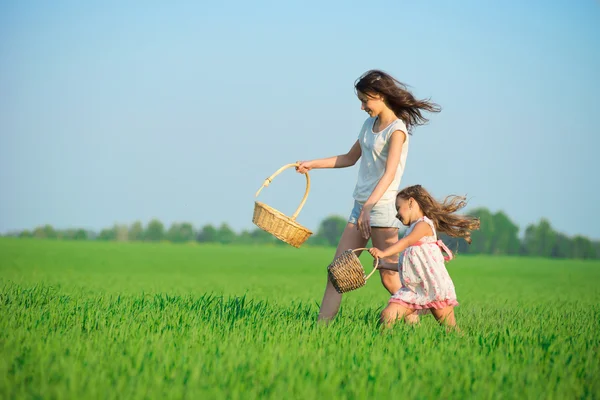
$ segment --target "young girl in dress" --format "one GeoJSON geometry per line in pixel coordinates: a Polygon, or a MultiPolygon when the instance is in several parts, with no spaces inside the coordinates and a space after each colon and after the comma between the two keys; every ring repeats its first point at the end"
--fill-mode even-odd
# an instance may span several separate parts
{"type": "MultiPolygon", "coordinates": [[[[338,245],[334,259],[347,249],[364,248],[370,237],[374,246],[384,249],[397,241],[399,224],[395,217],[396,213],[394,203],[406,162],[412,128],[427,122],[422,112],[440,112],[439,106],[427,100],[417,99],[407,90],[406,86],[383,71],[371,70],[359,78],[355,84],[356,93],[361,103],[361,108],[369,115],[348,153],[332,157],[307,161],[301,161],[296,169],[300,173],[319,168],[343,168],[353,166],[360,160],[358,177],[353,196],[355,201],[346,226],[338,245]]],[[[319,314],[319,320],[327,321],[333,318],[339,310],[342,297],[328,279],[319,314]]],[[[397,271],[397,257],[390,252],[391,256],[382,260],[381,281],[390,294],[397,292],[400,287],[400,282],[397,271]]]]}
{"type": "Polygon", "coordinates": [[[438,231],[451,236],[464,238],[470,244],[470,232],[479,228],[479,220],[473,217],[453,214],[466,205],[465,198],[457,196],[448,196],[443,203],[437,202],[420,184],[403,189],[397,195],[396,201],[397,217],[402,224],[409,227],[401,239],[386,249],[370,248],[369,253],[374,257],[381,258],[400,253],[399,270],[402,287],[392,295],[387,306],[381,313],[381,323],[388,326],[400,319],[404,319],[419,312],[430,311],[439,323],[455,329],[456,325],[454,307],[458,305],[454,285],[443,263],[453,258],[452,253],[437,236],[438,231]]]}

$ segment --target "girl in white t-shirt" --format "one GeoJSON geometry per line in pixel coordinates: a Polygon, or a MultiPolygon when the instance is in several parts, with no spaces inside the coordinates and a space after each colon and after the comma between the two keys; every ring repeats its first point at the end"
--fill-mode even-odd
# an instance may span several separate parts
{"type": "MultiPolygon", "coordinates": [[[[384,250],[398,240],[399,223],[396,218],[395,199],[404,170],[408,151],[409,135],[413,127],[428,122],[422,114],[423,111],[440,112],[440,106],[427,100],[418,100],[407,90],[406,86],[385,72],[377,70],[371,70],[362,75],[355,83],[356,92],[361,104],[361,109],[368,113],[369,117],[363,125],[357,139],[347,154],[308,161],[301,161],[296,169],[301,174],[315,168],[343,168],[353,166],[361,158],[357,182],[354,192],[354,206],[337,248],[335,258],[347,249],[364,248],[370,237],[374,247],[384,250]]],[[[401,286],[397,270],[397,254],[382,260],[380,273],[383,285],[392,294],[397,292],[401,286]]],[[[324,296],[320,307],[319,320],[331,320],[337,313],[341,303],[341,297],[328,279],[324,296]]]]}

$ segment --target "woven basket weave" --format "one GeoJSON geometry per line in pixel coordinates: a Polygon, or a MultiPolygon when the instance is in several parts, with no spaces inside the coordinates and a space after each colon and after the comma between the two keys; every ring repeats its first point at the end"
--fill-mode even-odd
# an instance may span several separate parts
{"type": "Polygon", "coordinates": [[[379,259],[375,259],[374,268],[368,276],[365,275],[364,269],[356,253],[357,251],[368,250],[365,248],[353,249],[355,250],[350,249],[343,252],[340,256],[336,257],[328,267],[328,273],[329,279],[338,293],[345,293],[359,288],[365,285],[367,280],[371,277],[378,267],[379,259]]]}
{"type": "MultiPolygon", "coordinates": [[[[310,189],[310,179],[308,173],[305,173],[306,179],[306,190],[300,205],[291,217],[289,217],[277,210],[261,202],[256,201],[252,220],[255,225],[279,239],[297,248],[299,248],[308,238],[313,232],[301,225],[295,220],[305,203],[310,189]]],[[[275,176],[279,175],[283,170],[299,165],[294,163],[285,165],[275,172],[273,175],[266,179],[255,195],[256,198],[263,188],[269,186],[275,176]]]]}

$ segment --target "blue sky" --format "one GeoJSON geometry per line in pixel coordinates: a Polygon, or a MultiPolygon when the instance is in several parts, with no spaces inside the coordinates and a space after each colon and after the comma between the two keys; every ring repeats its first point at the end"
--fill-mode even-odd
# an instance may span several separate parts
{"type": "MultiPolygon", "coordinates": [[[[37,1],[3,1],[0,10],[0,232],[32,228],[47,223],[59,228],[82,227],[96,230],[116,224],[160,218],[165,224],[188,221],[196,225],[229,223],[235,230],[250,229],[254,195],[264,179],[283,164],[344,153],[351,147],[366,116],[352,90],[355,79],[368,69],[382,68],[409,85],[418,97],[432,97],[444,110],[414,132],[402,186],[420,183],[440,198],[448,194],[468,194],[471,206],[505,211],[522,229],[546,216],[557,231],[600,239],[600,222],[595,213],[600,200],[597,155],[600,143],[597,119],[600,102],[600,1],[591,1],[423,2],[185,2],[56,1],[52,3],[37,1]]],[[[349,215],[358,167],[341,170],[318,170],[311,172],[312,188],[298,221],[313,230],[326,215],[349,215]]],[[[287,170],[260,194],[260,199],[290,215],[300,201],[304,187],[303,177],[287,170]]]]}

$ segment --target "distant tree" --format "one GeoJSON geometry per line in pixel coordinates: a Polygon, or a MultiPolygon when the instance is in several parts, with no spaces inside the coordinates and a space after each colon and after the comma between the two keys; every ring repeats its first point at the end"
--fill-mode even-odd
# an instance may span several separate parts
{"type": "Polygon", "coordinates": [[[72,240],[75,234],[75,230],[73,229],[68,229],[64,230],[57,230],[57,235],[59,239],[72,240]]]}
{"type": "Polygon", "coordinates": [[[115,227],[111,228],[106,228],[101,230],[96,239],[98,240],[105,241],[111,241],[116,240],[116,232],[114,228],[115,227]]]}
{"type": "Polygon", "coordinates": [[[196,238],[197,242],[216,242],[217,240],[217,231],[215,227],[209,224],[204,226],[200,229],[200,230],[196,238]]]}
{"type": "Polygon", "coordinates": [[[242,230],[240,234],[237,237],[237,239],[236,243],[243,244],[252,244],[254,243],[253,238],[250,231],[248,230],[242,230]]]}
{"type": "Polygon", "coordinates": [[[492,218],[494,231],[492,236],[490,250],[492,254],[519,254],[521,244],[518,235],[519,231],[519,227],[510,220],[507,215],[500,211],[494,214],[492,218]]]}
{"type": "Polygon", "coordinates": [[[472,244],[469,245],[465,240],[458,238],[450,237],[444,234],[439,235],[452,251],[457,253],[492,254],[519,254],[521,243],[518,236],[519,228],[516,224],[512,222],[504,212],[500,211],[496,213],[491,213],[487,208],[479,208],[470,212],[469,215],[480,218],[480,229],[471,232],[472,244]]]}
{"type": "Polygon", "coordinates": [[[179,235],[180,237],[180,224],[178,223],[172,223],[165,236],[167,240],[175,243],[176,242],[180,242],[179,235]]]}
{"type": "Polygon", "coordinates": [[[572,240],[572,257],[582,259],[590,259],[595,258],[596,253],[592,242],[587,238],[580,235],[576,235],[572,240]]]}
{"type": "Polygon", "coordinates": [[[18,237],[23,238],[29,238],[33,237],[33,235],[31,231],[27,230],[22,230],[18,235],[18,237]]]}
{"type": "Polygon", "coordinates": [[[322,221],[317,232],[317,238],[313,241],[318,242],[322,242],[323,238],[325,243],[331,246],[337,246],[338,243],[347,224],[347,220],[345,218],[338,216],[330,216],[322,221]]]}
{"type": "Polygon", "coordinates": [[[259,228],[257,228],[253,230],[250,234],[254,243],[274,243],[279,240],[276,238],[271,234],[259,228]]]}
{"type": "Polygon", "coordinates": [[[144,232],[144,230],[141,222],[139,221],[135,221],[129,228],[128,237],[130,241],[139,241],[143,240],[144,232]]]}
{"type": "Polygon", "coordinates": [[[51,225],[43,225],[45,226],[38,227],[34,229],[33,233],[33,237],[37,238],[56,239],[58,238],[58,234],[51,225]]]}
{"type": "Polygon", "coordinates": [[[478,208],[468,214],[480,218],[480,229],[471,233],[472,243],[470,246],[464,240],[456,241],[460,244],[459,251],[471,253],[484,254],[489,254],[493,252],[493,239],[496,234],[496,222],[493,214],[487,208],[478,208]]]}
{"type": "Polygon", "coordinates": [[[16,231],[12,231],[6,232],[4,235],[0,234],[0,237],[10,237],[14,238],[27,237],[31,237],[32,234],[31,231],[27,230],[23,231],[19,231],[15,230],[16,231]],[[23,232],[26,232],[24,235],[23,232]]]}
{"type": "Polygon", "coordinates": [[[310,236],[306,242],[306,244],[314,246],[316,246],[331,247],[331,246],[328,240],[323,236],[321,236],[317,234],[314,234],[310,236]]]}
{"type": "Polygon", "coordinates": [[[192,225],[189,223],[173,223],[169,229],[167,233],[167,239],[175,243],[180,243],[190,241],[194,239],[194,233],[192,225]]]}
{"type": "Polygon", "coordinates": [[[86,230],[82,229],[78,229],[74,232],[73,239],[74,240],[87,240],[88,238],[88,234],[86,230]]]}
{"type": "Polygon", "coordinates": [[[87,240],[88,238],[88,233],[86,230],[82,229],[65,229],[67,230],[60,231],[59,230],[58,235],[61,239],[70,240],[87,240]]]}
{"type": "Polygon", "coordinates": [[[537,225],[530,225],[526,228],[523,243],[524,253],[528,255],[546,257],[551,257],[554,249],[557,243],[557,233],[552,228],[549,221],[545,219],[541,219],[537,225]]]}
{"type": "Polygon", "coordinates": [[[163,240],[164,236],[164,225],[158,219],[152,219],[149,223],[144,233],[144,239],[150,241],[159,241],[163,240]]]}
{"type": "Polygon", "coordinates": [[[571,239],[567,236],[557,232],[556,237],[555,244],[553,248],[551,253],[551,257],[560,258],[572,258],[573,252],[573,244],[571,239]]]}
{"type": "Polygon", "coordinates": [[[217,238],[218,242],[225,244],[229,244],[234,242],[236,238],[236,235],[234,231],[230,228],[228,224],[224,223],[219,227],[217,234],[217,238]]]}
{"type": "Polygon", "coordinates": [[[193,241],[195,237],[195,232],[192,224],[190,223],[185,222],[181,224],[180,229],[180,235],[182,242],[186,242],[193,241]]]}
{"type": "Polygon", "coordinates": [[[116,240],[121,242],[125,242],[129,240],[129,229],[127,225],[123,224],[115,224],[114,228],[116,235],[116,240]]]}

